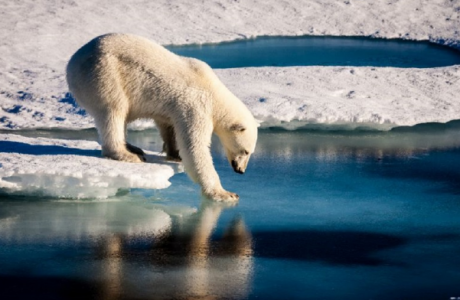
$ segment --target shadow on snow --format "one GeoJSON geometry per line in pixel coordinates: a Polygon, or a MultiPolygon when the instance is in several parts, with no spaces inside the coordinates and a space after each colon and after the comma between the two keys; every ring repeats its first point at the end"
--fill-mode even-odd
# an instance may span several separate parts
{"type": "Polygon", "coordinates": [[[101,157],[101,150],[95,150],[72,148],[62,146],[52,145],[33,145],[25,143],[12,141],[0,141],[0,152],[9,153],[15,153],[33,155],[77,155],[86,156],[101,157]]]}

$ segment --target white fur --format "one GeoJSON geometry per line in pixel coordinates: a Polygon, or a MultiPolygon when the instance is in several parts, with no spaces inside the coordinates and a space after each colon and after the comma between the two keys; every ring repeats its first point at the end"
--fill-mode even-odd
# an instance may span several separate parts
{"type": "Polygon", "coordinates": [[[108,34],[94,39],[77,51],[71,59],[67,67],[67,80],[71,92],[79,104],[83,107],[94,117],[101,141],[103,155],[113,159],[132,162],[142,162],[142,150],[126,143],[125,138],[126,124],[138,118],[153,118],[164,140],[164,150],[171,159],[181,159],[189,176],[201,185],[203,194],[215,200],[238,200],[238,195],[224,190],[214,168],[210,151],[211,136],[213,132],[218,135],[225,149],[228,159],[237,173],[244,173],[250,156],[254,150],[257,138],[257,123],[245,105],[225,87],[207,64],[195,59],[177,56],[161,46],[141,37],[123,34],[108,34]]]}

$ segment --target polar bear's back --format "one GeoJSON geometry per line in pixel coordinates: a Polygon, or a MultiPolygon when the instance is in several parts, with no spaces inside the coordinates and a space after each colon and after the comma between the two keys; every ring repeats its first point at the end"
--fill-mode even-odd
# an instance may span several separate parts
{"type": "Polygon", "coordinates": [[[118,34],[114,33],[100,36],[93,39],[78,50],[72,57],[69,62],[68,67],[80,64],[86,60],[92,58],[103,59],[101,58],[112,56],[125,61],[150,67],[157,68],[166,61],[170,64],[175,64],[180,65],[184,63],[181,58],[163,47],[145,38],[138,36],[126,34],[118,34]]]}
{"type": "MultiPolygon", "coordinates": [[[[184,60],[163,47],[148,40],[142,37],[125,34],[108,34],[95,38],[79,49],[71,58],[67,66],[67,74],[70,83],[74,81],[72,77],[89,75],[93,77],[100,77],[102,72],[111,72],[130,71],[137,75],[136,72],[146,72],[156,77],[175,76],[171,71],[178,70],[184,70],[184,60]],[[126,68],[130,70],[123,70],[126,68]]],[[[87,78],[93,80],[95,78],[87,78]]]]}
{"type": "Polygon", "coordinates": [[[205,90],[208,83],[216,80],[213,72],[205,63],[192,59],[178,56],[161,46],[139,36],[123,34],[109,34],[95,38],[77,51],[70,60],[67,67],[67,79],[70,90],[76,98],[78,103],[94,115],[108,107],[127,111],[129,119],[151,117],[152,113],[161,114],[164,106],[171,106],[167,102],[183,95],[185,89],[205,90]],[[150,101],[145,101],[147,97],[150,101]]]}

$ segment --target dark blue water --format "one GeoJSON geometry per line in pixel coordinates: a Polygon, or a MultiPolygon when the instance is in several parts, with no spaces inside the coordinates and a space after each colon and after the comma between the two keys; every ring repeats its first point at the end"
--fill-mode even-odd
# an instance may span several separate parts
{"type": "MultiPolygon", "coordinates": [[[[215,165],[225,187],[240,194],[240,202],[235,206],[200,200],[198,188],[183,174],[174,175],[171,188],[159,191],[135,190],[102,203],[94,200],[60,202],[55,199],[0,197],[0,288],[2,299],[270,299],[447,299],[460,296],[460,128],[455,122],[447,126],[429,126],[386,132],[307,132],[261,131],[256,151],[245,175],[236,174],[231,170],[218,143],[212,143],[215,165]]],[[[132,144],[155,150],[162,146],[157,131],[129,133],[132,144]]],[[[94,139],[95,131],[66,132],[28,131],[24,135],[94,139]]]]}
{"type": "Polygon", "coordinates": [[[304,36],[300,37],[266,37],[215,44],[180,46],[168,46],[167,48],[180,55],[198,58],[206,62],[213,68],[227,68],[277,66],[364,66],[387,67],[416,68],[424,68],[439,67],[460,64],[460,52],[453,49],[428,42],[417,42],[394,39],[390,40],[356,37],[325,37],[304,36]]]}

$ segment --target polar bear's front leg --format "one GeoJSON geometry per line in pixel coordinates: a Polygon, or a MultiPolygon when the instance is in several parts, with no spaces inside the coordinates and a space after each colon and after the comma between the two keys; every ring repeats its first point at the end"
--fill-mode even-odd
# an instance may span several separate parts
{"type": "Polygon", "coordinates": [[[210,199],[217,201],[236,201],[240,198],[237,194],[227,191],[222,186],[219,177],[214,167],[210,150],[211,138],[213,129],[211,121],[207,122],[202,121],[198,122],[192,122],[187,125],[176,121],[175,130],[180,155],[186,171],[190,178],[201,185],[203,195],[210,199]]]}

